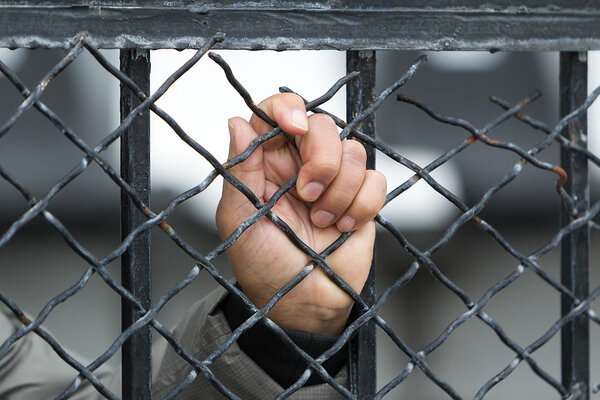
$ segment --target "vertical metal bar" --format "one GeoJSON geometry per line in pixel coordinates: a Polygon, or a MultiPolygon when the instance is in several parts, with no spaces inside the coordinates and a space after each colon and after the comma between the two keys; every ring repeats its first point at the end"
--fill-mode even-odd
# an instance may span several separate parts
{"type": "MultiPolygon", "coordinates": [[[[561,332],[562,382],[580,400],[589,400],[589,322],[587,316],[583,314],[564,327],[561,332]]],[[[589,291],[589,226],[585,225],[565,237],[561,246],[561,282],[579,299],[587,298],[589,291]]],[[[565,116],[582,103],[587,95],[587,52],[560,52],[560,116],[565,116]]],[[[576,215],[571,215],[566,207],[561,208],[561,226],[568,224],[572,219],[587,212],[589,204],[588,160],[583,154],[562,148],[561,153],[561,164],[567,173],[569,178],[564,188],[574,200],[576,215]]],[[[583,115],[569,124],[562,134],[572,142],[587,148],[587,116],[583,115]]],[[[564,316],[573,308],[574,303],[564,295],[561,300],[561,312],[564,316]]]]}
{"type": "MultiPolygon", "coordinates": [[[[144,110],[121,136],[121,177],[131,185],[140,200],[149,206],[150,194],[150,125],[149,112],[144,110]]],[[[151,327],[145,326],[129,338],[122,347],[122,395],[124,400],[143,399],[151,399],[151,327]]],[[[122,285],[134,295],[147,310],[151,305],[151,280],[150,233],[146,230],[134,240],[128,250],[123,254],[121,272],[122,285]]],[[[150,52],[146,50],[127,49],[120,52],[121,70],[135,81],[146,94],[150,92],[150,52]]],[[[123,238],[147,219],[137,210],[130,199],[122,192],[121,199],[121,233],[123,238]]],[[[121,84],[121,121],[140,103],[137,97],[125,86],[121,84]]],[[[142,315],[129,303],[122,299],[122,330],[126,329],[142,315]]]]}
{"type": "MultiPolygon", "coordinates": [[[[350,344],[349,383],[351,391],[361,400],[372,399],[376,391],[376,335],[374,322],[370,321],[359,330],[350,344]]],[[[347,72],[360,71],[360,77],[347,85],[347,121],[349,122],[368,106],[374,99],[376,95],[375,83],[376,79],[376,51],[347,51],[347,72]]],[[[375,301],[375,257],[374,255],[369,276],[361,295],[368,305],[372,305],[375,301]]],[[[375,116],[373,115],[361,123],[358,128],[364,133],[375,137],[375,116]]],[[[367,148],[367,168],[375,169],[375,148],[367,148]]]]}

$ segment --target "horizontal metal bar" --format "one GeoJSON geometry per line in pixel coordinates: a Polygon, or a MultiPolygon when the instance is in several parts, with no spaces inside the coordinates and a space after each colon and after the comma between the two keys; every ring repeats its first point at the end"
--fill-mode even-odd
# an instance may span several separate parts
{"type": "Polygon", "coordinates": [[[1,0],[0,5],[17,5],[25,7],[37,6],[56,7],[82,6],[87,7],[129,7],[144,8],[153,7],[176,8],[204,7],[219,8],[225,7],[246,8],[286,8],[309,9],[352,9],[359,8],[363,9],[384,8],[405,8],[428,9],[437,8],[473,10],[507,10],[518,9],[522,10],[541,9],[546,9],[555,11],[563,9],[597,9],[596,0],[555,0],[550,3],[546,0],[527,0],[525,4],[514,0],[428,0],[425,7],[422,0],[347,0],[343,1],[335,0],[315,0],[311,1],[293,0],[266,0],[259,2],[255,0],[206,0],[193,2],[185,0],[1,0]]]}
{"type": "Polygon", "coordinates": [[[224,32],[228,38],[218,47],[234,49],[336,49],[340,50],[359,49],[480,50],[494,51],[507,50],[559,50],[582,51],[600,48],[600,3],[589,1],[558,1],[556,5],[543,7],[540,1],[531,2],[537,7],[509,7],[506,0],[500,1],[498,6],[483,6],[483,2],[462,5],[465,1],[450,1],[451,7],[442,7],[439,0],[427,8],[414,8],[416,1],[405,1],[406,7],[391,6],[389,0],[366,3],[368,7],[361,8],[359,1],[351,1],[341,7],[337,1],[308,3],[295,1],[236,2],[225,0],[203,2],[184,7],[177,4],[166,6],[164,1],[129,2],[33,1],[0,1],[0,47],[67,47],[84,32],[101,48],[196,48],[216,32],[224,32]]]}

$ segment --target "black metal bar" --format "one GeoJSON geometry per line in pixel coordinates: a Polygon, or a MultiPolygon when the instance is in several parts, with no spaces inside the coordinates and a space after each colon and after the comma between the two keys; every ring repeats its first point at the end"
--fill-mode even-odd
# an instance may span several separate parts
{"type": "Polygon", "coordinates": [[[78,8],[85,7],[95,9],[106,7],[135,8],[158,8],[162,7],[177,8],[192,8],[197,11],[219,8],[219,7],[238,8],[258,7],[266,9],[286,9],[293,8],[314,9],[348,9],[363,8],[367,9],[378,8],[397,8],[410,9],[427,7],[432,9],[447,8],[477,10],[518,11],[525,13],[540,9],[557,11],[577,8],[584,10],[594,8],[594,0],[553,0],[550,8],[547,0],[528,0],[522,3],[511,0],[495,0],[491,2],[487,0],[429,0],[425,6],[421,0],[347,0],[343,1],[319,0],[310,2],[294,0],[279,0],[267,2],[263,5],[253,0],[202,0],[201,5],[185,6],[193,2],[177,0],[63,0],[0,0],[0,5],[40,6],[50,8],[63,8],[67,7],[78,8]]]}
{"type": "MultiPolygon", "coordinates": [[[[143,111],[133,122],[121,137],[121,174],[124,180],[130,184],[141,201],[149,206],[150,194],[150,120],[148,111],[143,111]]],[[[136,399],[151,400],[151,326],[145,326],[124,343],[122,350],[122,365],[123,399],[130,400],[136,399]]],[[[134,295],[145,309],[151,309],[151,280],[150,231],[145,231],[136,238],[122,257],[122,285],[134,295]]],[[[150,51],[132,49],[130,50],[121,50],[121,71],[130,76],[145,93],[150,93],[150,51]]],[[[121,194],[121,229],[123,238],[147,219],[135,206],[128,196],[121,194]]],[[[121,84],[121,119],[125,119],[140,102],[129,88],[121,84]]],[[[122,299],[122,329],[124,330],[142,316],[131,303],[122,299]]]]}
{"type": "MultiPolygon", "coordinates": [[[[589,321],[585,313],[566,325],[561,332],[562,358],[562,384],[574,393],[579,393],[577,399],[584,400],[589,399],[589,369],[590,365],[589,354],[589,321]]],[[[561,252],[561,282],[579,299],[585,299],[589,293],[589,226],[586,224],[565,237],[562,241],[561,252]]],[[[567,115],[583,102],[587,96],[587,52],[560,52],[560,117],[567,115]]],[[[561,210],[561,226],[567,225],[573,219],[586,213],[589,208],[588,158],[582,153],[561,147],[561,165],[569,177],[564,188],[572,198],[575,208],[573,216],[564,205],[561,210]]],[[[587,148],[587,113],[571,122],[562,134],[567,139],[583,148],[587,148]]],[[[573,301],[563,294],[561,302],[561,314],[566,315],[574,306],[573,301]]]]}
{"type": "Polygon", "coordinates": [[[197,48],[216,32],[225,32],[228,38],[217,47],[235,49],[337,49],[342,50],[377,49],[450,50],[562,50],[581,51],[600,47],[600,3],[587,0],[553,2],[548,6],[537,0],[528,6],[515,6],[506,0],[495,2],[492,7],[488,1],[473,1],[431,2],[426,9],[415,1],[395,2],[388,0],[373,2],[321,2],[275,1],[268,2],[217,0],[186,5],[181,1],[95,2],[91,5],[80,1],[44,2],[0,0],[0,47],[66,47],[84,33],[100,48],[197,48]],[[50,11],[53,18],[46,18],[50,11]]]}
{"type": "MultiPolygon", "coordinates": [[[[372,399],[376,391],[376,340],[375,323],[371,320],[361,328],[350,344],[349,385],[352,392],[356,394],[360,400],[372,399]]],[[[347,72],[359,71],[360,75],[358,79],[350,82],[347,86],[347,121],[349,122],[372,103],[376,96],[376,55],[375,51],[348,51],[347,56],[347,72]]],[[[370,272],[361,296],[370,307],[375,301],[375,257],[374,255],[370,272]]],[[[373,114],[361,122],[357,128],[364,133],[375,138],[375,115],[373,114]]],[[[375,169],[375,149],[367,146],[367,168],[375,169]]]]}

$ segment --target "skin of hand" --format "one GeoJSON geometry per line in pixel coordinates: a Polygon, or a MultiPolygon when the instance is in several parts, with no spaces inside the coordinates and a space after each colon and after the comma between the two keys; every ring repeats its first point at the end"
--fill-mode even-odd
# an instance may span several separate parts
{"type": "MultiPolygon", "coordinates": [[[[298,174],[297,184],[275,204],[272,211],[288,224],[299,238],[319,254],[344,232],[355,231],[346,242],[325,260],[335,273],[356,291],[360,293],[366,281],[371,263],[375,231],[373,219],[384,203],[386,192],[386,179],[380,172],[366,169],[366,151],[361,144],[353,140],[341,141],[333,119],[323,114],[307,115],[304,103],[301,98],[293,94],[277,94],[265,100],[258,106],[287,133],[294,138],[297,149],[282,135],[265,142],[245,161],[232,168],[230,172],[243,183],[265,204],[279,187],[298,174]]],[[[283,232],[264,216],[242,234],[227,253],[235,276],[243,291],[259,309],[283,286],[313,260],[294,245],[283,232]]],[[[304,280],[278,301],[267,316],[282,328],[308,331],[333,336],[340,334],[346,323],[354,301],[328,278],[317,266],[304,280]]],[[[246,197],[226,181],[215,219],[220,237],[225,238],[243,221],[257,211],[246,197]]],[[[249,122],[237,117],[229,119],[230,144],[229,159],[233,158],[245,150],[253,139],[274,128],[254,115],[249,122]]]]}

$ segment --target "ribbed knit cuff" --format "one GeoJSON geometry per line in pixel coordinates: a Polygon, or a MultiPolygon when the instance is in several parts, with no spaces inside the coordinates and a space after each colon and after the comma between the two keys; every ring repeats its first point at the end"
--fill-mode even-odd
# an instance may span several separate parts
{"type": "MultiPolygon", "coordinates": [[[[307,365],[296,352],[292,350],[270,329],[261,321],[240,336],[237,342],[240,348],[270,376],[280,385],[284,388],[291,386],[303,373],[307,365]]],[[[283,329],[295,344],[314,359],[333,346],[338,338],[315,333],[297,330],[283,329]]],[[[237,296],[228,295],[221,305],[224,315],[233,331],[249,318],[252,314],[237,296]]],[[[347,345],[321,365],[333,378],[347,362],[348,358],[347,345]]],[[[323,383],[322,378],[314,372],[304,386],[323,383]]]]}

